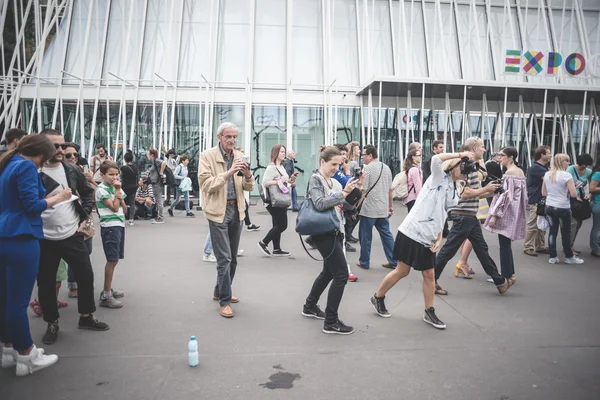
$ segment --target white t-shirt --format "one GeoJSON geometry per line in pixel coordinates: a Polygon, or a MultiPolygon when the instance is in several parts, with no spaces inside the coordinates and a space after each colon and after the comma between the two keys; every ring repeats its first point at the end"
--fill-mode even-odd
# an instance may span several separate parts
{"type": "MultiPolygon", "coordinates": [[[[44,211],[41,216],[43,221],[43,231],[45,239],[52,240],[62,240],[73,236],[76,232],[79,226],[79,215],[76,210],[74,201],[55,208],[50,208],[44,211]]],[[[44,167],[40,170],[49,176],[61,185],[52,192],[47,194],[53,194],[61,191],[65,188],[69,187],[64,167],[62,164],[56,167],[44,167]]]]}
{"type": "Polygon", "coordinates": [[[547,172],[543,180],[546,186],[547,192],[546,205],[556,208],[565,209],[570,209],[570,195],[567,186],[568,181],[573,179],[571,175],[565,171],[558,171],[556,175],[556,183],[551,182],[549,178],[551,172],[547,172]]]}

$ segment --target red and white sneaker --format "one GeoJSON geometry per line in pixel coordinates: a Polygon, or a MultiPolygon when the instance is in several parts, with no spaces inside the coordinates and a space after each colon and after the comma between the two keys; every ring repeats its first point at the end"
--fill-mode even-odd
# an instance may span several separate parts
{"type": "Polygon", "coordinates": [[[356,282],[358,279],[359,278],[355,275],[351,273],[348,276],[348,281],[352,282],[356,282]]]}

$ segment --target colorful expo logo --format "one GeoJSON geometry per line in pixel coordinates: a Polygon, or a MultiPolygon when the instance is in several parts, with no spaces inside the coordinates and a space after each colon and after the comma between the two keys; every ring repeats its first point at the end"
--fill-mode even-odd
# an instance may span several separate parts
{"type": "Polygon", "coordinates": [[[569,54],[565,59],[563,64],[563,57],[560,53],[554,52],[549,52],[547,56],[547,61],[544,60],[545,56],[543,52],[539,51],[527,51],[523,54],[521,50],[506,50],[505,69],[503,70],[507,73],[516,73],[523,72],[529,74],[538,74],[542,72],[545,66],[547,75],[558,75],[560,66],[563,65],[565,70],[569,75],[574,76],[580,75],[586,69],[586,60],[582,54],[578,53],[569,54]]]}

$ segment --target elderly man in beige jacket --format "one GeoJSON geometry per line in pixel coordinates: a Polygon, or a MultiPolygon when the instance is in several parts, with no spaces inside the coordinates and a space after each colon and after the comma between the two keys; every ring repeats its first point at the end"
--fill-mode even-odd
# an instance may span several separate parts
{"type": "Polygon", "coordinates": [[[237,254],[241,231],[241,223],[244,218],[245,204],[244,191],[253,191],[254,179],[247,163],[243,159],[243,153],[235,150],[238,130],[234,124],[226,122],[220,125],[217,132],[219,143],[216,147],[201,153],[198,178],[203,197],[203,210],[208,221],[215,256],[217,260],[217,281],[214,291],[213,300],[219,301],[221,315],[226,318],[231,318],[235,315],[230,304],[239,302],[238,298],[232,296],[231,286],[237,266],[237,254]]]}

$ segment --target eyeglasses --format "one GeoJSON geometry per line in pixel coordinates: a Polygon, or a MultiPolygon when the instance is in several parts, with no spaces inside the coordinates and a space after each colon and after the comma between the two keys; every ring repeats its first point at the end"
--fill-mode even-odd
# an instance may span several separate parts
{"type": "Polygon", "coordinates": [[[72,157],[79,158],[80,154],[78,153],[67,153],[63,156],[67,159],[71,159],[72,157]]]}
{"type": "Polygon", "coordinates": [[[66,150],[69,146],[66,144],[54,144],[55,149],[58,150],[59,148],[63,148],[61,149],[66,150]]]}

